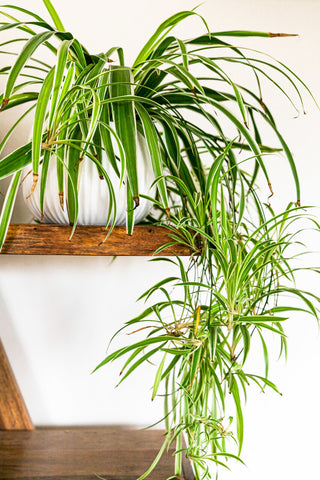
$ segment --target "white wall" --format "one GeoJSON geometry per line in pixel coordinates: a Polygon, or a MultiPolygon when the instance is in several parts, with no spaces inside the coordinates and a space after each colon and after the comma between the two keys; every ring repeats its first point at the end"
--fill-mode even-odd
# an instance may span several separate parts
{"type": "MultiPolygon", "coordinates": [[[[150,403],[150,389],[153,370],[146,368],[118,389],[114,389],[117,379],[117,368],[107,368],[90,377],[90,371],[103,357],[107,342],[113,332],[143,307],[134,302],[141,292],[162,274],[163,266],[151,264],[145,258],[119,258],[112,263],[108,258],[10,257],[0,256],[0,332],[34,422],[38,425],[128,423],[146,425],[161,416],[161,401],[150,403]]],[[[287,365],[282,362],[272,364],[270,378],[274,379],[283,393],[283,398],[269,392],[263,396],[252,387],[246,411],[246,434],[243,456],[248,467],[234,466],[232,473],[222,472],[221,479],[262,480],[283,478],[317,480],[319,475],[320,388],[319,384],[320,346],[317,326],[313,320],[298,316],[288,322],[289,358],[287,365]]],[[[319,36],[320,0],[208,0],[198,11],[206,17],[211,29],[246,29],[300,33],[299,38],[262,40],[242,42],[269,52],[290,65],[300,73],[319,99],[320,71],[319,36]]],[[[194,7],[197,2],[189,0],[163,0],[159,2],[144,0],[108,2],[104,0],[54,0],[67,28],[92,50],[103,51],[114,45],[124,45],[128,65],[161,20],[178,10],[194,7]]],[[[276,107],[282,132],[292,146],[302,179],[304,204],[319,204],[319,151],[318,146],[320,114],[310,100],[306,101],[308,114],[295,120],[293,110],[272,94],[271,104],[276,107]]],[[[277,158],[272,165],[272,179],[276,194],[288,196],[288,200],[294,200],[292,186],[277,158]]],[[[188,20],[177,32],[183,37],[198,35],[202,28],[200,20],[188,20]]],[[[29,217],[24,210],[20,196],[14,221],[28,221],[29,217]]],[[[40,0],[28,0],[28,8],[44,13],[40,0]]],[[[14,140],[15,145],[28,135],[26,128],[14,140]]],[[[320,282],[312,278],[313,285],[319,293],[320,282]]],[[[319,264],[320,257],[317,253],[312,259],[319,264]]],[[[26,2],[17,2],[24,7],[26,2]]],[[[315,247],[317,242],[310,237],[315,247]]]]}

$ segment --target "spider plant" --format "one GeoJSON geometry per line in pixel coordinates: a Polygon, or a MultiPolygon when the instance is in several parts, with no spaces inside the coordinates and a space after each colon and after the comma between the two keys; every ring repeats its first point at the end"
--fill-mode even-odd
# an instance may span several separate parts
{"type": "MultiPolygon", "coordinates": [[[[270,127],[279,140],[289,163],[296,186],[296,202],[300,203],[300,187],[295,165],[290,151],[277,129],[273,118],[262,98],[260,77],[265,77],[286,96],[285,89],[271,77],[273,72],[280,73],[293,89],[298,102],[302,102],[298,86],[304,85],[286,66],[262,59],[250,58],[238,48],[223,41],[224,37],[273,37],[281,34],[239,31],[210,32],[205,20],[195,11],[184,11],[174,15],[162,23],[142,49],[131,67],[126,66],[122,47],[112,47],[100,54],[92,54],[70,33],[66,31],[51,2],[46,0],[45,4],[54,24],[50,24],[38,15],[18,6],[8,5],[1,7],[2,22],[0,28],[2,32],[15,31],[14,37],[2,43],[2,55],[12,54],[13,64],[3,66],[0,73],[6,78],[5,88],[0,100],[2,119],[8,111],[24,104],[31,104],[27,112],[34,111],[32,140],[2,159],[0,165],[0,179],[13,175],[5,203],[0,224],[0,239],[3,243],[23,169],[29,165],[33,173],[32,193],[40,180],[40,207],[43,214],[48,168],[53,156],[57,159],[57,176],[61,206],[66,195],[70,223],[76,228],[78,215],[78,185],[79,165],[85,155],[95,164],[99,175],[107,184],[110,191],[109,220],[116,209],[113,188],[101,163],[102,150],[106,152],[109,160],[119,179],[119,186],[127,176],[127,231],[132,234],[134,210],[139,204],[139,191],[136,152],[137,130],[143,134],[147,142],[157,186],[158,207],[170,218],[170,197],[173,191],[186,198],[176,185],[173,189],[168,174],[178,177],[186,186],[191,197],[204,188],[206,173],[202,157],[207,156],[209,164],[221,154],[229,143],[230,124],[241,137],[229,150],[225,161],[233,165],[231,189],[239,175],[251,189],[260,169],[272,193],[272,188],[263,154],[273,150],[263,145],[260,130],[260,119],[270,127]],[[189,40],[178,39],[170,32],[178,23],[191,16],[197,17],[204,24],[205,34],[189,40]],[[253,92],[232,79],[225,68],[228,63],[248,67],[256,78],[257,91],[253,92]],[[237,165],[234,153],[241,143],[241,149],[252,151],[254,167],[250,181],[237,165]],[[54,57],[50,65],[35,56],[41,47],[45,47],[54,57]],[[116,157],[111,139],[119,144],[120,155],[116,157]],[[201,75],[195,74],[200,67],[201,75]]],[[[23,112],[5,136],[0,146],[1,150],[27,113],[23,112]]]]}
{"type": "MultiPolygon", "coordinates": [[[[152,260],[174,263],[177,270],[176,276],[162,279],[141,296],[150,304],[139,316],[124,324],[144,337],[108,355],[97,368],[127,355],[120,383],[144,363],[152,360],[158,364],[151,396],[164,395],[165,440],[159,454],[144,477],[150,472],[168,446],[176,441],[175,476],[182,474],[182,457],[187,456],[192,462],[197,479],[210,477],[209,464],[226,465],[229,458],[239,458],[243,441],[243,405],[249,380],[260,388],[278,389],[268,377],[268,333],[280,336],[281,353],[286,353],[286,340],[283,324],[293,310],[318,317],[318,296],[295,288],[294,246],[298,229],[295,225],[306,214],[301,210],[299,177],[291,151],[277,127],[275,119],[264,98],[263,85],[267,82],[297,110],[304,110],[303,94],[311,91],[288,66],[252,49],[237,46],[237,38],[283,37],[289,34],[248,31],[212,31],[196,10],[179,12],[162,23],[141,50],[132,66],[126,64],[122,47],[111,47],[98,54],[92,54],[70,33],[66,31],[50,0],[43,0],[53,24],[26,9],[13,5],[1,6],[1,31],[14,30],[16,37],[2,43],[2,48],[23,46],[15,54],[13,65],[4,66],[0,72],[6,79],[5,90],[1,97],[2,119],[11,108],[32,104],[9,129],[1,144],[1,150],[25,116],[34,109],[32,140],[0,160],[0,179],[12,176],[0,218],[0,241],[3,245],[24,167],[29,167],[33,174],[32,194],[36,185],[40,181],[40,201],[43,214],[48,168],[53,157],[57,159],[57,176],[62,209],[66,197],[69,218],[73,233],[77,225],[79,164],[85,156],[96,165],[97,173],[108,185],[111,201],[106,229],[112,230],[111,213],[116,210],[113,187],[101,162],[102,152],[106,154],[121,183],[127,178],[127,232],[133,232],[134,209],[139,207],[140,198],[136,154],[137,132],[145,137],[155,177],[154,209],[146,222],[168,226],[173,241],[161,247],[156,253],[177,243],[184,243],[190,247],[189,265],[180,259],[156,258],[152,260]],[[295,197],[289,199],[286,211],[274,212],[257,187],[266,185],[270,198],[273,193],[268,167],[268,155],[282,152],[295,184],[295,197]],[[174,26],[192,16],[200,22],[204,34],[190,39],[180,39],[173,34],[174,26]],[[265,359],[265,372],[247,372],[246,363],[252,341],[260,341],[265,359]],[[241,82],[241,73],[245,67],[252,75],[256,85],[251,88],[241,82]],[[36,56],[40,46],[49,50],[53,60],[49,64],[36,56]],[[274,145],[265,145],[264,138],[266,129],[274,133],[274,145]],[[288,293],[303,303],[294,307],[285,301],[288,293]],[[112,140],[119,145],[119,156],[114,153],[112,140]],[[239,446],[235,451],[227,439],[233,439],[239,446]],[[234,405],[227,400],[229,391],[234,405]],[[232,417],[236,419],[233,434],[232,417]],[[155,293],[158,300],[150,302],[155,293]]],[[[316,230],[319,224],[310,217],[316,230]]]]}

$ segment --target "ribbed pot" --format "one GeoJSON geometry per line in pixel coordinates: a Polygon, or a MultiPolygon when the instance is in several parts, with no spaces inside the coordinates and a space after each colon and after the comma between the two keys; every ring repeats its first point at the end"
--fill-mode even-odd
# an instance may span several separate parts
{"type": "MultiPolygon", "coordinates": [[[[85,157],[81,162],[79,170],[78,192],[79,210],[78,225],[105,225],[107,221],[108,209],[110,204],[108,187],[105,181],[100,179],[96,166],[89,158],[85,157]]],[[[44,216],[42,220],[44,223],[69,224],[66,199],[64,199],[64,210],[60,205],[56,168],[56,159],[54,155],[50,160],[44,202],[44,216]]],[[[154,196],[154,188],[150,189],[154,177],[150,157],[144,137],[138,133],[137,144],[137,164],[139,188],[139,194],[154,196]]],[[[116,216],[116,225],[124,225],[126,221],[126,188],[124,182],[120,187],[120,181],[109,162],[104,151],[103,153],[102,164],[109,176],[114,189],[117,209],[116,216]]],[[[26,176],[22,185],[22,189],[26,204],[36,220],[41,221],[40,202],[40,177],[33,194],[29,197],[32,185],[32,178],[31,167],[27,167],[24,172],[26,176]]],[[[148,214],[152,207],[152,203],[140,197],[140,203],[134,212],[134,223],[140,223],[148,214]]],[[[120,155],[115,142],[114,147],[115,154],[120,155]]]]}

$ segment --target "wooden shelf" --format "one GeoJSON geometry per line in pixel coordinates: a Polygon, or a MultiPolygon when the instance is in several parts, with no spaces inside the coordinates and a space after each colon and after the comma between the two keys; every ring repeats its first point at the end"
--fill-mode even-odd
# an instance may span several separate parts
{"type": "MultiPolygon", "coordinates": [[[[105,242],[106,232],[102,226],[78,226],[71,240],[69,238],[72,230],[70,226],[52,225],[44,224],[38,225],[16,224],[9,227],[6,240],[1,253],[15,255],[75,255],[98,256],[150,256],[161,246],[172,241],[169,235],[170,231],[163,227],[145,226],[135,226],[132,236],[126,235],[126,228],[121,226],[115,227],[109,238],[105,242]]],[[[161,255],[170,256],[174,255],[187,256],[191,254],[189,248],[181,244],[162,251],[161,255]]]]}
{"type": "MultiPolygon", "coordinates": [[[[35,430],[26,432],[20,431],[16,432],[0,431],[0,480],[97,480],[97,475],[109,480],[135,480],[147,470],[155,458],[163,442],[163,430],[135,430],[118,427],[108,427],[94,428],[75,427],[71,428],[39,428],[35,430]]],[[[173,446],[169,452],[164,454],[156,468],[148,478],[150,480],[165,480],[174,474],[173,446]]],[[[188,480],[193,480],[193,475],[191,467],[185,458],[183,468],[183,479],[188,480]]]]}

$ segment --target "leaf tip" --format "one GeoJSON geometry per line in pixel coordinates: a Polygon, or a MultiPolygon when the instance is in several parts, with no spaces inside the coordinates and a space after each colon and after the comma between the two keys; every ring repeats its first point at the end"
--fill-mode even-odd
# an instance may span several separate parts
{"type": "Polygon", "coordinates": [[[29,199],[34,192],[35,189],[38,181],[39,176],[37,172],[36,174],[34,171],[33,176],[33,183],[31,189],[31,190],[30,194],[25,198],[29,199]]]}
{"type": "Polygon", "coordinates": [[[9,102],[9,98],[4,98],[3,100],[0,108],[0,112],[4,110],[8,104],[9,102]]]}
{"type": "Polygon", "coordinates": [[[274,33],[270,32],[269,35],[269,37],[273,38],[278,37],[294,37],[299,36],[298,34],[282,33],[274,33]]]}
{"type": "Polygon", "coordinates": [[[134,196],[133,198],[135,206],[134,205],[134,209],[135,209],[139,206],[140,202],[139,196],[134,196]]]}
{"type": "Polygon", "coordinates": [[[59,200],[61,209],[64,210],[64,194],[63,192],[59,192],[59,200]]]}

